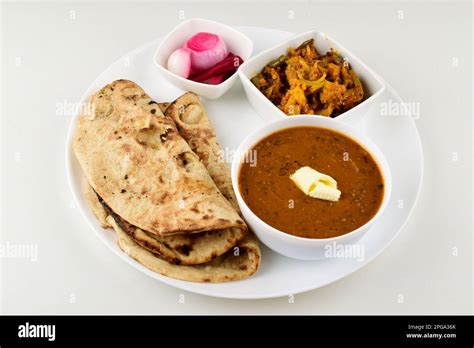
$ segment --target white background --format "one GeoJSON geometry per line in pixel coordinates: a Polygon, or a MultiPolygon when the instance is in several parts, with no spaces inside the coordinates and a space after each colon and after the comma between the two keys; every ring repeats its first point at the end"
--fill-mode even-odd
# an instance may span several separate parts
{"type": "Polygon", "coordinates": [[[1,26],[1,243],[32,244],[38,246],[38,261],[7,257],[1,258],[0,311],[8,314],[39,313],[136,313],[151,314],[214,313],[219,314],[250,313],[385,314],[444,313],[455,314],[472,313],[473,294],[472,229],[472,4],[468,2],[422,2],[408,3],[279,1],[175,2],[95,2],[83,3],[36,2],[2,3],[1,26]],[[388,81],[406,102],[420,102],[421,116],[416,122],[421,137],[425,159],[425,174],[421,196],[410,220],[385,252],[363,269],[329,286],[296,296],[292,304],[285,298],[265,300],[224,300],[187,293],[157,282],[127,265],[108,250],[95,236],[74,206],[65,175],[65,138],[71,116],[57,113],[57,103],[75,103],[101,71],[121,56],[142,44],[164,35],[178,23],[180,11],[188,18],[203,17],[234,25],[262,26],[295,32],[316,29],[325,31],[352,51],[388,81]],[[178,302],[182,293],[186,303],[178,302]]]}

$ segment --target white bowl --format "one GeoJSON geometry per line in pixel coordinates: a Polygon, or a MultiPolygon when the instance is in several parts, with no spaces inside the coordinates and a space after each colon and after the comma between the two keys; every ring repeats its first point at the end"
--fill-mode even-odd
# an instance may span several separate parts
{"type": "Polygon", "coordinates": [[[363,62],[337,42],[324,33],[312,30],[295,36],[279,44],[256,55],[242,64],[238,72],[246,93],[248,100],[263,120],[270,121],[286,117],[286,114],[282,111],[269,100],[258,90],[250,80],[254,76],[258,73],[271,61],[283,54],[287,54],[288,47],[297,47],[304,42],[312,38],[314,39],[316,48],[323,55],[332,48],[339,52],[345,58],[347,58],[350,65],[358,75],[364,87],[366,97],[360,104],[336,117],[340,120],[349,121],[354,124],[360,121],[370,108],[376,107],[375,99],[382,94],[385,88],[384,84],[380,77],[368,67],[363,62]]]}
{"type": "Polygon", "coordinates": [[[203,97],[210,99],[217,99],[230,89],[237,79],[237,73],[235,73],[223,82],[217,85],[213,85],[191,81],[173,73],[167,69],[167,62],[169,57],[176,49],[181,48],[190,37],[199,32],[208,32],[219,35],[224,41],[228,47],[229,51],[241,57],[245,61],[249,59],[252,53],[253,47],[253,42],[243,34],[236,30],[230,27],[220,23],[208,20],[195,18],[187,20],[183,22],[176,27],[162,40],[157,49],[154,56],[154,62],[164,77],[173,84],[182,89],[193,92],[203,97]]]}
{"type": "Polygon", "coordinates": [[[353,127],[332,118],[310,115],[286,117],[270,123],[255,131],[242,141],[237,151],[238,156],[233,157],[231,172],[233,187],[243,215],[249,226],[263,243],[275,251],[285,256],[306,260],[315,260],[325,258],[328,247],[338,244],[343,245],[351,245],[357,242],[381,216],[390,198],[392,181],[390,169],[383,154],[373,142],[366,136],[358,131],[353,127]],[[384,181],[384,195],[382,203],[378,211],[373,218],[364,225],[353,231],[337,237],[322,239],[312,239],[294,236],[281,231],[269,225],[252,212],[243,199],[239,190],[238,178],[242,162],[248,151],[261,140],[270,134],[280,130],[298,126],[315,126],[335,130],[353,139],[367,150],[372,156],[380,168],[384,181]]]}

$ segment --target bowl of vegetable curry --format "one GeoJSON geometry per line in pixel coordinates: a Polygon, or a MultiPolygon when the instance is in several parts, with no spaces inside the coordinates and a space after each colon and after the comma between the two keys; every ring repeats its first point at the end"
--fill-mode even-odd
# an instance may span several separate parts
{"type": "Polygon", "coordinates": [[[374,106],[374,98],[383,92],[385,86],[377,75],[357,58],[333,40],[329,38],[323,33],[312,31],[301,35],[296,36],[288,41],[262,52],[249,60],[240,67],[239,73],[249,101],[263,119],[268,120],[282,117],[302,114],[326,116],[334,118],[356,110],[360,118],[366,113],[364,106],[374,106]]]}

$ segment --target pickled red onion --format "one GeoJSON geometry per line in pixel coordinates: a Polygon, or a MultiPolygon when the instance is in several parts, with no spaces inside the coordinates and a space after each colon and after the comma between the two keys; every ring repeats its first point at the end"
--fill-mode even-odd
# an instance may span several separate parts
{"type": "Polygon", "coordinates": [[[191,80],[202,83],[213,84],[213,85],[220,84],[233,74],[243,62],[242,58],[233,54],[234,53],[229,53],[227,57],[223,60],[210,68],[204,71],[194,71],[192,68],[189,78],[191,80]]]}
{"type": "Polygon", "coordinates": [[[228,51],[225,42],[217,35],[205,32],[199,32],[191,37],[185,44],[184,48],[189,50],[191,54],[191,64],[193,69],[200,70],[207,69],[222,61],[228,55],[228,51]]]}

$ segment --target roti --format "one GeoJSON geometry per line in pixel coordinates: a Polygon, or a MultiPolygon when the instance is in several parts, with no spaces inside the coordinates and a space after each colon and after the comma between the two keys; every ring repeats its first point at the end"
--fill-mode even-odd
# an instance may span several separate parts
{"type": "Polygon", "coordinates": [[[167,262],[178,265],[193,265],[207,262],[221,255],[233,247],[246,236],[246,230],[239,228],[231,228],[192,234],[180,234],[165,236],[158,236],[142,230],[137,227],[130,224],[114,213],[94,191],[88,184],[85,193],[88,202],[92,210],[105,229],[114,227],[107,222],[107,217],[111,215],[121,228],[135,243],[146,249],[167,262]]]}
{"type": "MultiPolygon", "coordinates": [[[[78,133],[75,149],[78,159],[82,155],[81,165],[91,172],[85,174],[90,185],[86,189],[86,198],[103,227],[112,227],[116,231],[119,246],[123,251],[146,267],[161,274],[178,279],[205,282],[216,282],[243,279],[255,273],[260,263],[260,250],[255,236],[247,233],[247,227],[240,217],[231,182],[229,168],[222,159],[214,130],[198,97],[191,93],[187,93],[172,103],[156,103],[137,85],[129,81],[119,80],[105,87],[90,99],[96,107],[96,113],[87,119],[82,118],[82,127],[78,133]],[[172,228],[165,222],[166,227],[157,226],[151,231],[143,227],[154,219],[148,216],[145,222],[136,225],[128,220],[140,216],[123,205],[130,204],[131,198],[121,199],[107,194],[111,189],[116,190],[117,184],[103,184],[96,170],[102,174],[106,164],[114,163],[117,157],[124,156],[124,152],[117,148],[116,141],[121,146],[131,146],[125,156],[149,155],[156,171],[162,170],[164,157],[185,152],[184,164],[185,170],[174,176],[182,194],[190,191],[190,198],[198,206],[206,206],[206,199],[213,199],[212,204],[221,207],[219,220],[206,225],[199,221],[183,220],[193,224],[193,228],[172,228]],[[95,142],[96,146],[105,146],[106,150],[96,148],[94,155],[85,154],[92,149],[89,141],[101,134],[105,140],[95,142]],[[198,181],[205,190],[196,198],[196,192],[192,190],[198,181]],[[228,227],[218,228],[222,219],[234,222],[228,227]],[[141,153],[135,142],[146,148],[141,153]],[[106,192],[108,200],[102,197],[102,192],[106,192]],[[134,97],[123,99],[123,94],[134,97]],[[166,110],[166,115],[161,114],[161,110],[166,110]],[[98,123],[89,124],[95,121],[98,116],[98,123]],[[99,177],[99,182],[92,181],[99,177]]],[[[149,180],[157,179],[147,162],[133,160],[124,178],[130,186],[143,183],[142,175],[149,180]]],[[[150,200],[143,199],[141,207],[148,214],[164,209],[150,205],[150,200]]],[[[124,163],[119,163],[119,169],[107,172],[115,182],[120,183],[120,166],[124,163]]],[[[161,193],[168,187],[166,183],[160,187],[153,187],[152,194],[161,193]]],[[[209,220],[204,213],[201,220],[209,220]]],[[[136,187],[130,190],[138,195],[136,187]]],[[[162,200],[156,204],[168,203],[162,200]]],[[[170,214],[178,211],[170,209],[170,214]]],[[[188,208],[180,206],[182,211],[188,208]]],[[[196,213],[195,220],[199,219],[196,213]]]]}
{"type": "MultiPolygon", "coordinates": [[[[216,184],[218,188],[236,211],[240,214],[240,209],[232,186],[230,170],[222,155],[215,131],[202,103],[199,97],[195,94],[191,92],[187,92],[171,103],[164,103],[160,105],[165,115],[174,121],[181,136],[187,141],[191,148],[199,157],[204,164],[211,177],[216,184]]],[[[252,251],[257,253],[260,259],[260,251],[256,238],[250,230],[243,242],[244,244],[254,239],[256,247],[252,251]]]]}
{"type": "Polygon", "coordinates": [[[129,223],[150,233],[162,236],[180,233],[194,233],[234,227],[246,228],[243,220],[219,190],[199,158],[180,135],[172,119],[164,117],[156,103],[135,83],[125,80],[118,80],[106,86],[90,98],[93,111],[92,115],[80,115],[74,136],[73,143],[74,150],[89,183],[98,194],[115,213],[129,223]]]}
{"type": "Polygon", "coordinates": [[[205,109],[198,96],[191,92],[187,92],[171,103],[164,103],[162,106],[165,111],[165,116],[169,117],[174,121],[181,136],[187,141],[191,148],[201,160],[205,166],[211,177],[221,192],[236,211],[240,211],[232,185],[229,167],[223,158],[221,149],[218,143],[217,137],[211,122],[205,109]]]}
{"type": "Polygon", "coordinates": [[[147,250],[141,247],[126,233],[125,233],[110,215],[108,218],[109,223],[114,226],[117,234],[119,247],[128,255],[147,268],[153,271],[172,278],[197,282],[220,282],[244,279],[255,273],[258,268],[260,261],[260,253],[257,240],[252,236],[246,238],[245,242],[224,254],[214,259],[208,263],[198,265],[186,266],[174,265],[163,260],[147,250]]]}

